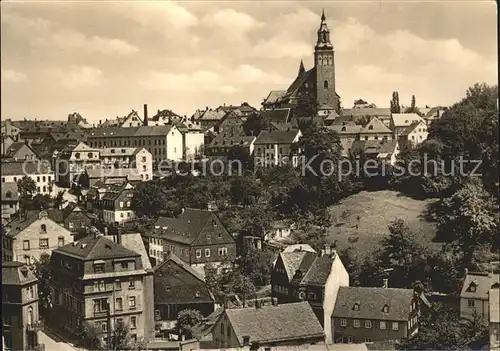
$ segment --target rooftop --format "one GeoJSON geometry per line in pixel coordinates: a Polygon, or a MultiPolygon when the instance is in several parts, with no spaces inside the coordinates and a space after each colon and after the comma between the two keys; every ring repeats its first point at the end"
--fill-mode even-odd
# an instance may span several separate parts
{"type": "Polygon", "coordinates": [[[324,337],[324,332],[322,327],[308,302],[300,302],[296,303],[291,303],[274,306],[267,306],[259,308],[225,309],[225,312],[234,331],[240,345],[243,345],[243,337],[248,335],[250,344],[254,342],[263,343],[298,340],[305,338],[319,338],[324,337]]]}
{"type": "Polygon", "coordinates": [[[406,127],[410,125],[414,122],[420,122],[420,121],[425,123],[424,119],[417,114],[415,113],[396,113],[392,114],[392,119],[394,126],[399,127],[406,127]]]}
{"type": "Polygon", "coordinates": [[[476,272],[468,272],[465,278],[460,295],[461,298],[471,298],[487,300],[489,290],[495,285],[500,285],[500,274],[496,273],[494,274],[490,273],[476,272]]]}
{"type": "Polygon", "coordinates": [[[22,285],[33,282],[37,282],[37,279],[32,272],[26,265],[20,262],[2,262],[2,285],[22,285]]]}
{"type": "Polygon", "coordinates": [[[260,132],[254,144],[290,144],[294,142],[300,134],[300,130],[296,129],[292,129],[288,130],[274,130],[272,131],[264,130],[260,132]]]}

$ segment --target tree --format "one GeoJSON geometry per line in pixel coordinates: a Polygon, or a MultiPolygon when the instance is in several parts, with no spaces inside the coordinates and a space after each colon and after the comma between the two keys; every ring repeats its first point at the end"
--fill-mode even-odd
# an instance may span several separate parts
{"type": "Polygon", "coordinates": [[[354,105],[363,105],[368,104],[365,100],[361,99],[358,99],[354,101],[354,105]]]}
{"type": "Polygon", "coordinates": [[[62,208],[62,206],[68,201],[64,199],[65,190],[60,190],[62,191],[59,191],[54,199],[53,206],[56,209],[62,208]]]}
{"type": "Polygon", "coordinates": [[[37,194],[33,197],[32,202],[32,209],[42,210],[51,208],[52,200],[52,199],[49,194],[42,195],[44,194],[37,194]]]}
{"type": "Polygon", "coordinates": [[[268,128],[268,122],[264,120],[263,116],[259,113],[252,113],[251,115],[247,117],[247,118],[243,124],[243,129],[246,135],[251,136],[258,136],[260,132],[264,129],[268,128]]]}
{"type": "Polygon", "coordinates": [[[461,189],[448,198],[441,200],[437,207],[434,211],[433,215],[437,222],[437,234],[439,239],[451,242],[456,241],[459,249],[464,255],[464,262],[471,262],[474,250],[485,244],[490,245],[492,244],[499,227],[498,211],[498,204],[492,195],[487,192],[479,180],[471,180],[461,189]]]}
{"type": "Polygon", "coordinates": [[[50,265],[51,256],[46,253],[42,253],[39,260],[35,259],[33,264],[31,268],[34,274],[38,280],[38,288],[39,304],[42,310],[47,311],[52,307],[52,279],[50,265]]]}
{"type": "Polygon", "coordinates": [[[419,115],[423,115],[422,114],[416,106],[416,102],[415,95],[412,95],[412,98],[410,107],[406,108],[404,112],[405,113],[415,113],[419,115]]]}
{"type": "Polygon", "coordinates": [[[19,203],[21,211],[25,213],[31,208],[33,204],[32,202],[33,198],[37,191],[37,187],[35,182],[32,178],[25,175],[25,176],[17,181],[17,184],[19,196],[19,203]]]}
{"type": "Polygon", "coordinates": [[[253,170],[254,163],[253,159],[250,154],[248,149],[240,145],[236,145],[231,147],[228,153],[228,161],[236,161],[240,164],[234,162],[230,164],[233,166],[233,172],[235,167],[237,167],[237,171],[240,171],[239,164],[241,165],[241,172],[253,170]]]}
{"type": "Polygon", "coordinates": [[[401,107],[399,101],[399,95],[397,91],[394,91],[392,95],[392,99],[390,105],[391,113],[400,113],[401,111],[401,107]]]}
{"type": "Polygon", "coordinates": [[[131,350],[133,344],[131,339],[129,326],[122,321],[123,320],[118,320],[114,329],[112,333],[110,342],[108,344],[108,349],[117,351],[126,350],[131,350]]]}
{"type": "Polygon", "coordinates": [[[148,216],[155,216],[157,215],[166,209],[168,201],[167,197],[163,191],[163,188],[159,186],[159,184],[155,182],[148,183],[142,183],[137,186],[135,190],[133,199],[132,206],[138,215],[141,216],[145,215],[148,216]]]}
{"type": "Polygon", "coordinates": [[[237,261],[238,266],[242,273],[250,278],[255,285],[266,285],[270,280],[272,268],[272,264],[274,257],[271,252],[265,250],[261,250],[250,248],[241,255],[237,261]]]}
{"type": "Polygon", "coordinates": [[[188,339],[192,338],[193,336],[192,332],[192,328],[202,322],[204,316],[197,310],[190,309],[181,310],[178,314],[177,319],[176,328],[179,334],[179,335],[183,335],[188,339]]]}
{"type": "Polygon", "coordinates": [[[394,269],[391,275],[391,282],[395,287],[408,288],[412,286],[415,281],[424,281],[426,277],[426,248],[422,246],[414,232],[410,229],[403,220],[398,219],[391,222],[389,226],[389,237],[382,239],[383,250],[380,258],[382,263],[386,267],[390,267],[394,269]]]}
{"type": "Polygon", "coordinates": [[[303,91],[298,94],[298,101],[297,105],[293,111],[294,117],[313,117],[317,115],[318,108],[316,99],[312,94],[307,91],[303,91]]]}
{"type": "Polygon", "coordinates": [[[104,346],[102,343],[100,336],[100,331],[96,325],[86,322],[83,327],[81,331],[81,335],[80,336],[84,346],[90,350],[105,350],[104,346]]]}

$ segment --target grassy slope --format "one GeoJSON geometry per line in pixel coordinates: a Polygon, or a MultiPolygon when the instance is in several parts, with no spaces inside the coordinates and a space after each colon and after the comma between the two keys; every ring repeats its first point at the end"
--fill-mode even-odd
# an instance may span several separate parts
{"type": "Polygon", "coordinates": [[[422,243],[434,247],[439,246],[431,242],[435,234],[435,225],[426,221],[423,217],[424,210],[433,200],[420,201],[412,199],[394,191],[384,191],[370,192],[364,191],[343,200],[342,203],[331,207],[330,212],[335,223],[328,230],[328,239],[330,243],[337,239],[337,248],[344,248],[349,246],[348,237],[360,237],[354,245],[359,254],[366,254],[378,246],[382,238],[388,235],[388,226],[392,220],[399,218],[405,220],[409,227],[422,237],[422,243]],[[358,228],[356,228],[358,215],[360,218],[358,228]]]}

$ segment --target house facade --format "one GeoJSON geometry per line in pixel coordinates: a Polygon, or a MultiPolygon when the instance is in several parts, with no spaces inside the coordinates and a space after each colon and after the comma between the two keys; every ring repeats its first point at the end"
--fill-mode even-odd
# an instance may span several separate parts
{"type": "Polygon", "coordinates": [[[53,195],[53,183],[55,179],[54,173],[48,162],[42,161],[28,161],[24,162],[1,162],[1,177],[2,185],[6,183],[16,183],[25,176],[27,176],[35,182],[36,186],[36,192],[42,194],[53,195]]]}
{"type": "MultiPolygon", "coordinates": [[[[153,170],[153,158],[150,152],[145,148],[133,148],[126,147],[122,148],[105,148],[100,151],[101,163],[101,167],[105,169],[133,169],[136,171],[134,175],[145,181],[152,180],[153,170]]],[[[102,175],[106,176],[106,172],[104,170],[102,175]]]]}
{"type": "Polygon", "coordinates": [[[460,317],[463,319],[473,320],[475,314],[486,322],[489,320],[489,293],[490,289],[495,287],[500,286],[500,274],[496,274],[484,272],[469,272],[467,271],[460,295],[460,317]]]}
{"type": "Polygon", "coordinates": [[[420,144],[427,139],[428,135],[428,131],[427,126],[423,121],[414,122],[403,131],[399,136],[399,141],[401,145],[412,146],[416,146],[420,144]]]}
{"type": "Polygon", "coordinates": [[[2,333],[5,345],[5,348],[12,350],[27,350],[44,351],[44,346],[39,341],[39,331],[44,328],[39,318],[38,299],[38,282],[35,276],[27,266],[19,262],[2,262],[2,333]]]}
{"type": "Polygon", "coordinates": [[[128,182],[123,182],[125,183],[110,186],[107,190],[101,200],[103,218],[105,223],[111,224],[116,223],[122,223],[131,220],[135,218],[135,212],[132,207],[132,200],[135,187],[128,182]]]}
{"type": "Polygon", "coordinates": [[[213,296],[207,287],[204,278],[199,274],[185,262],[173,254],[168,252],[164,254],[163,261],[153,268],[154,274],[154,287],[155,321],[166,325],[161,329],[168,330],[174,330],[178,314],[182,310],[189,309],[198,310],[204,317],[208,317],[215,310],[215,301],[213,296]]]}
{"type": "Polygon", "coordinates": [[[208,263],[217,265],[228,257],[235,257],[236,253],[236,244],[234,239],[227,230],[220,220],[216,213],[206,210],[192,209],[185,209],[178,217],[174,218],[161,217],[155,222],[153,230],[147,234],[150,252],[154,254],[158,262],[163,261],[163,252],[171,252],[188,264],[195,267],[203,267],[208,263]]]}
{"type": "Polygon", "coordinates": [[[414,123],[419,122],[423,122],[425,125],[425,120],[416,113],[393,113],[391,119],[391,127],[390,127],[394,134],[394,139],[399,139],[399,136],[405,132],[408,127],[414,123]]]}
{"type": "Polygon", "coordinates": [[[271,131],[265,130],[261,131],[254,143],[254,163],[256,167],[269,167],[291,163],[295,168],[298,164],[300,151],[296,149],[294,144],[298,143],[302,135],[301,131],[297,129],[289,129],[287,130],[275,130],[271,131]]]}
{"type": "Polygon", "coordinates": [[[323,329],[320,324],[310,306],[307,302],[299,302],[280,305],[262,306],[258,303],[254,307],[230,309],[225,309],[219,317],[212,330],[213,342],[220,348],[246,348],[256,344],[260,347],[285,346],[299,346],[306,349],[308,345],[323,344],[325,339],[323,329]]]}
{"type": "Polygon", "coordinates": [[[177,161],[182,160],[183,150],[183,138],[181,133],[175,125],[167,125],[165,126],[146,126],[126,128],[119,128],[115,127],[105,128],[97,128],[92,130],[88,138],[88,142],[92,147],[99,148],[144,147],[152,154],[154,166],[156,166],[163,160],[177,161]]]}
{"type": "Polygon", "coordinates": [[[5,183],[1,184],[1,217],[7,219],[8,219],[19,210],[19,196],[17,184],[13,182],[5,183]]]}
{"type": "Polygon", "coordinates": [[[129,326],[132,340],[149,340],[154,333],[154,327],[152,309],[146,304],[152,304],[151,295],[146,291],[152,287],[146,284],[147,271],[143,266],[141,255],[99,234],[92,234],[76,242],[69,244],[54,250],[51,259],[51,271],[53,278],[53,309],[58,323],[71,333],[77,334],[85,323],[93,325],[101,332],[99,336],[105,343],[116,324],[121,321],[129,326]]]}
{"type": "Polygon", "coordinates": [[[64,187],[71,187],[73,183],[78,181],[78,177],[84,174],[87,170],[94,169],[98,169],[101,167],[100,158],[100,149],[90,147],[90,146],[82,142],[74,142],[67,145],[58,155],[56,166],[56,183],[64,187]]]}
{"type": "Polygon", "coordinates": [[[305,251],[300,248],[291,252],[281,252],[274,266],[271,277],[271,282],[272,296],[277,298],[280,303],[285,303],[301,301],[307,301],[311,306],[320,323],[324,328],[327,343],[333,343],[333,338],[331,324],[331,315],[333,311],[337,297],[338,291],[340,287],[349,286],[349,276],[342,262],[334,250],[329,247],[325,247],[319,255],[315,252],[305,251]]]}
{"type": "Polygon", "coordinates": [[[339,289],[334,309],[331,318],[332,333],[335,343],[368,343],[382,341],[395,341],[410,337],[418,332],[418,318],[420,314],[420,298],[410,289],[351,287],[346,286],[339,289]]]}
{"type": "Polygon", "coordinates": [[[24,142],[14,142],[7,148],[2,152],[2,158],[6,159],[10,159],[15,161],[34,160],[38,160],[38,156],[34,150],[28,145],[24,142]]]}
{"type": "Polygon", "coordinates": [[[13,248],[14,260],[29,264],[34,263],[34,260],[39,260],[42,254],[50,254],[54,250],[69,243],[73,242],[73,237],[71,232],[51,219],[46,211],[30,211],[24,215],[20,218],[17,218],[5,226],[6,234],[13,238],[13,248]]]}
{"type": "Polygon", "coordinates": [[[489,290],[489,330],[490,350],[496,351],[500,350],[500,287],[489,290]]]}

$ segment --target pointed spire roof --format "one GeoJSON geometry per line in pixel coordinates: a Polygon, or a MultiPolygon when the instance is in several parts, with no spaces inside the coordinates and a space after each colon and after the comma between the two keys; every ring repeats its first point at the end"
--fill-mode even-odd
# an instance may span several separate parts
{"type": "Polygon", "coordinates": [[[323,8],[321,19],[321,23],[317,33],[317,41],[316,48],[320,47],[327,48],[331,48],[332,46],[331,42],[330,41],[330,31],[327,26],[325,13],[323,8]]]}
{"type": "Polygon", "coordinates": [[[304,72],[305,74],[305,70],[304,66],[303,61],[301,58],[300,67],[299,65],[299,70],[298,74],[299,76],[303,74],[304,72]]]}
{"type": "Polygon", "coordinates": [[[324,9],[323,7],[322,12],[321,20],[323,23],[326,19],[325,12],[324,13],[324,9]]]}

